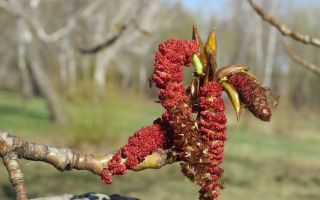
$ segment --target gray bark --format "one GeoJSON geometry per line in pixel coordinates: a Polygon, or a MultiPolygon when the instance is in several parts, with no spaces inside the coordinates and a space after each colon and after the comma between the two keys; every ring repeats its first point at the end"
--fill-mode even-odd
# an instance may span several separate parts
{"type": "Polygon", "coordinates": [[[32,34],[28,26],[25,26],[25,34],[29,36],[29,40],[26,40],[26,46],[28,49],[27,56],[29,57],[30,69],[31,74],[34,81],[41,94],[44,98],[46,102],[49,114],[49,118],[53,121],[60,123],[64,123],[67,122],[67,119],[60,102],[58,94],[57,94],[52,85],[50,79],[41,65],[41,62],[39,53],[36,45],[33,41],[32,34]]]}
{"type": "Polygon", "coordinates": [[[17,25],[18,49],[18,68],[20,76],[20,79],[21,91],[23,99],[26,100],[30,99],[33,95],[33,89],[30,74],[27,68],[26,57],[26,46],[27,42],[31,40],[30,36],[26,30],[27,25],[25,20],[23,18],[19,18],[17,21],[17,25]]]}
{"type": "Polygon", "coordinates": [[[262,72],[263,66],[263,60],[264,62],[263,55],[264,51],[263,50],[263,23],[261,19],[257,16],[256,15],[252,17],[254,17],[255,25],[255,39],[256,57],[256,71],[259,77],[262,77],[263,75],[263,70],[262,72]]]}
{"type": "Polygon", "coordinates": [[[69,37],[65,37],[62,41],[61,47],[61,51],[59,56],[60,66],[60,75],[61,85],[65,88],[66,86],[67,90],[67,95],[72,96],[73,95],[75,91],[76,83],[77,64],[75,60],[74,50],[72,46],[71,41],[69,37]]]}
{"type": "MultiPolygon", "coordinates": [[[[277,35],[277,31],[274,27],[270,27],[268,39],[267,56],[266,55],[265,69],[263,82],[265,86],[270,87],[271,87],[272,75],[274,61],[275,55],[276,40],[277,35]]],[[[274,14],[276,9],[277,4],[275,3],[277,2],[273,1],[271,3],[271,13],[274,14]]]]}
{"type": "Polygon", "coordinates": [[[57,94],[52,85],[50,79],[47,75],[41,64],[40,56],[39,56],[37,48],[33,45],[30,45],[29,48],[30,66],[30,70],[37,86],[45,100],[48,108],[49,114],[49,118],[53,121],[60,123],[66,123],[67,119],[65,114],[62,108],[62,104],[60,102],[58,94],[57,94]]]}

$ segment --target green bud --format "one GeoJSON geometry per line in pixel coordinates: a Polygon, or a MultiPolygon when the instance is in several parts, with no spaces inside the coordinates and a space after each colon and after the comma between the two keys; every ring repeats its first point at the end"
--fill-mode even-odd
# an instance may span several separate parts
{"type": "Polygon", "coordinates": [[[200,59],[197,54],[193,54],[192,61],[195,68],[197,74],[201,76],[201,75],[205,75],[203,73],[203,66],[200,60],[200,59]]]}

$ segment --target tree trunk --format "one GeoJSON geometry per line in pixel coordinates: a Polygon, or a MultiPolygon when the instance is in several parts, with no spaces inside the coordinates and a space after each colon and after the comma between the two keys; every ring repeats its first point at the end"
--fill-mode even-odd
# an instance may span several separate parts
{"type": "Polygon", "coordinates": [[[42,96],[43,96],[46,102],[49,114],[49,117],[52,121],[60,123],[66,123],[67,121],[66,115],[63,111],[62,106],[60,102],[58,94],[57,94],[52,85],[50,79],[41,65],[41,61],[36,44],[33,42],[32,33],[27,25],[25,28],[25,34],[30,36],[30,38],[27,42],[26,46],[28,49],[28,54],[30,65],[30,71],[33,79],[42,96]]]}
{"type": "MultiPolygon", "coordinates": [[[[68,82],[67,88],[68,90],[68,96],[71,97],[74,95],[76,85],[77,71],[77,63],[76,63],[74,50],[70,34],[69,34],[63,38],[62,41],[62,46],[64,50],[66,56],[68,76],[67,78],[68,82]]],[[[64,13],[66,21],[71,18],[72,18],[73,3],[71,2],[65,2],[67,3],[63,4],[64,13]]]]}
{"type": "MultiPolygon", "coordinates": [[[[277,31],[275,28],[270,26],[269,28],[270,28],[268,39],[268,44],[267,55],[266,59],[264,77],[263,82],[265,86],[271,87],[272,75],[274,60],[276,43],[277,31]]],[[[275,1],[272,1],[271,7],[271,11],[273,15],[275,13],[276,5],[275,1]]]]}
{"type": "Polygon", "coordinates": [[[74,53],[74,49],[72,48],[70,39],[67,35],[62,41],[61,48],[61,52],[59,56],[60,64],[60,78],[61,84],[63,88],[67,88],[67,95],[71,97],[74,93],[75,92],[77,72],[76,67],[76,63],[74,53]]]}
{"type": "Polygon", "coordinates": [[[17,21],[17,30],[18,36],[17,34],[18,40],[18,68],[20,76],[20,81],[22,96],[24,100],[29,100],[33,95],[33,88],[31,79],[30,74],[27,68],[26,59],[26,45],[29,40],[30,40],[30,36],[26,30],[26,22],[23,18],[19,18],[17,21]]]}
{"type": "Polygon", "coordinates": [[[38,51],[34,44],[30,44],[29,47],[30,69],[31,72],[35,82],[37,86],[45,100],[48,108],[49,113],[49,117],[52,121],[60,123],[66,123],[67,121],[66,115],[63,111],[62,106],[60,102],[58,94],[57,94],[52,85],[49,78],[46,73],[44,69],[42,68],[39,55],[37,51],[38,51]]]}
{"type": "Polygon", "coordinates": [[[256,74],[258,75],[258,79],[259,78],[263,77],[263,40],[263,23],[259,16],[255,16],[257,15],[253,16],[255,21],[255,39],[256,57],[256,74]]]}
{"type": "Polygon", "coordinates": [[[60,86],[62,90],[67,87],[68,72],[67,69],[67,58],[63,47],[61,47],[61,49],[59,53],[58,60],[59,58],[59,74],[60,86]]]}
{"type": "Polygon", "coordinates": [[[140,66],[139,69],[139,88],[138,88],[141,93],[143,92],[147,84],[147,71],[145,66],[140,66]]]}

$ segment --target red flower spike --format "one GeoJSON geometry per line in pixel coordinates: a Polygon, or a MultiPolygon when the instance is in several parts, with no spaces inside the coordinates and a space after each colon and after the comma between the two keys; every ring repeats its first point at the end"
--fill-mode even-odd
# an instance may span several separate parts
{"type": "Polygon", "coordinates": [[[222,169],[220,166],[222,163],[224,155],[224,142],[227,138],[225,134],[226,128],[226,119],[223,113],[224,109],[224,102],[221,96],[222,90],[221,86],[214,82],[212,82],[200,88],[199,92],[200,96],[199,103],[199,107],[201,111],[199,115],[199,128],[201,136],[200,136],[207,146],[208,149],[204,158],[206,158],[208,163],[198,166],[202,168],[200,171],[203,173],[210,173],[211,176],[201,176],[203,177],[200,183],[202,187],[200,191],[200,199],[216,199],[219,194],[220,187],[224,184],[219,180],[222,175],[222,169]]]}
{"type": "Polygon", "coordinates": [[[134,167],[140,163],[144,158],[159,148],[163,148],[164,149],[168,146],[168,142],[166,134],[166,130],[165,127],[161,126],[161,124],[155,124],[151,126],[148,126],[150,127],[140,129],[139,131],[129,138],[128,144],[121,148],[122,157],[124,157],[127,159],[125,163],[127,169],[130,169],[134,167]]]}
{"type": "Polygon", "coordinates": [[[192,55],[198,51],[198,47],[196,41],[190,41],[176,40],[172,39],[159,45],[159,50],[155,56],[155,68],[154,73],[152,79],[156,84],[157,88],[165,88],[168,84],[168,82],[175,83],[181,83],[183,78],[182,69],[182,65],[189,66],[192,61],[192,55]]]}
{"type": "Polygon", "coordinates": [[[165,126],[161,124],[162,122],[160,119],[155,121],[153,125],[143,128],[138,131],[132,136],[128,139],[128,144],[122,147],[119,152],[115,153],[112,159],[108,162],[107,167],[108,173],[105,169],[101,175],[103,182],[107,184],[111,184],[112,180],[111,179],[111,175],[122,175],[126,173],[128,168],[129,169],[134,167],[144,160],[145,157],[149,155],[153,152],[160,148],[165,149],[169,146],[169,140],[166,132],[170,132],[165,126]]]}
{"type": "Polygon", "coordinates": [[[173,145],[180,151],[181,159],[185,161],[184,155],[189,154],[185,152],[187,148],[190,137],[194,134],[193,128],[194,124],[192,117],[192,109],[189,103],[189,99],[186,93],[186,89],[182,83],[182,79],[183,75],[182,70],[182,66],[189,66],[192,61],[192,55],[198,51],[198,44],[194,41],[187,41],[171,39],[159,45],[159,50],[155,56],[155,70],[152,78],[156,85],[160,90],[158,95],[163,107],[167,110],[162,119],[168,123],[173,131],[173,145]]]}
{"type": "Polygon", "coordinates": [[[240,72],[241,73],[236,73],[230,76],[228,80],[228,81],[238,92],[242,101],[251,112],[258,118],[264,121],[270,121],[271,116],[271,112],[266,95],[265,96],[266,89],[263,88],[258,82],[247,76],[247,75],[240,72]]]}
{"type": "Polygon", "coordinates": [[[192,55],[198,52],[198,44],[194,41],[189,41],[175,40],[171,39],[159,46],[159,50],[155,56],[155,67],[152,79],[160,90],[158,94],[159,99],[162,105],[166,110],[161,119],[155,120],[154,125],[141,129],[129,138],[128,144],[121,148],[108,163],[107,168],[101,175],[104,183],[111,183],[111,175],[120,175],[126,173],[126,170],[132,168],[141,162],[147,156],[159,148],[174,148],[181,161],[181,170],[192,182],[199,184],[202,188],[200,191],[200,199],[216,199],[223,184],[220,180],[223,172],[221,166],[224,155],[224,141],[227,139],[225,134],[227,121],[224,113],[224,102],[221,97],[222,89],[218,83],[213,82],[206,84],[200,88],[198,96],[198,106],[190,105],[190,100],[186,93],[186,89],[182,82],[183,76],[182,67],[191,65],[192,55]],[[192,113],[198,111],[198,120],[193,119],[192,113]]]}
{"type": "Polygon", "coordinates": [[[112,182],[111,173],[105,169],[104,169],[101,174],[101,178],[103,182],[103,183],[107,184],[111,184],[112,182]]]}

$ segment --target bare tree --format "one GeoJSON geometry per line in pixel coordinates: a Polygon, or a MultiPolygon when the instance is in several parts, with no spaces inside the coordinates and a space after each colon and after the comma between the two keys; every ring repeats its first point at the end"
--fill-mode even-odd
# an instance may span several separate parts
{"type": "Polygon", "coordinates": [[[28,69],[27,68],[27,47],[28,43],[30,43],[32,39],[32,35],[30,35],[30,33],[27,29],[27,24],[25,20],[26,19],[20,18],[18,19],[17,20],[17,27],[18,47],[18,66],[19,72],[21,79],[21,86],[22,96],[27,100],[31,98],[33,94],[33,90],[31,76],[28,69]]]}
{"type": "MultiPolygon", "coordinates": [[[[52,85],[50,79],[47,75],[41,63],[41,60],[37,46],[35,43],[35,39],[32,32],[30,27],[25,18],[22,7],[17,1],[13,0],[6,4],[2,1],[0,5],[5,5],[7,10],[13,14],[18,16],[18,30],[21,31],[19,37],[19,43],[20,41],[18,52],[19,58],[19,68],[23,82],[24,87],[23,90],[31,90],[31,86],[29,78],[27,72],[25,60],[28,55],[30,67],[30,71],[35,82],[46,102],[48,108],[49,114],[50,119],[57,122],[62,123],[66,123],[67,119],[62,107],[59,97],[52,85]],[[28,49],[28,52],[26,53],[25,49],[28,49]]],[[[35,9],[38,5],[36,1],[31,1],[25,6],[29,6],[31,9],[35,9]]]]}
{"type": "MultiPolygon", "coordinates": [[[[320,48],[320,38],[313,37],[307,34],[303,34],[294,30],[286,25],[279,21],[275,18],[267,14],[262,8],[257,5],[251,0],[247,0],[247,1],[254,10],[261,18],[272,26],[276,28],[283,36],[289,37],[301,43],[314,46],[317,48],[320,48]]],[[[302,58],[298,56],[293,56],[296,54],[290,52],[289,48],[286,51],[292,60],[297,63],[303,66],[304,68],[309,70],[317,74],[319,70],[317,65],[309,63],[302,58]]]]}
{"type": "MultiPolygon", "coordinates": [[[[268,40],[267,52],[265,64],[264,80],[263,81],[264,85],[268,86],[269,87],[271,86],[272,76],[272,74],[274,62],[276,48],[277,34],[276,29],[270,27],[269,31],[268,40]]],[[[271,7],[270,9],[272,13],[276,13],[277,6],[278,6],[276,2],[274,1],[271,2],[271,7]]]]}

